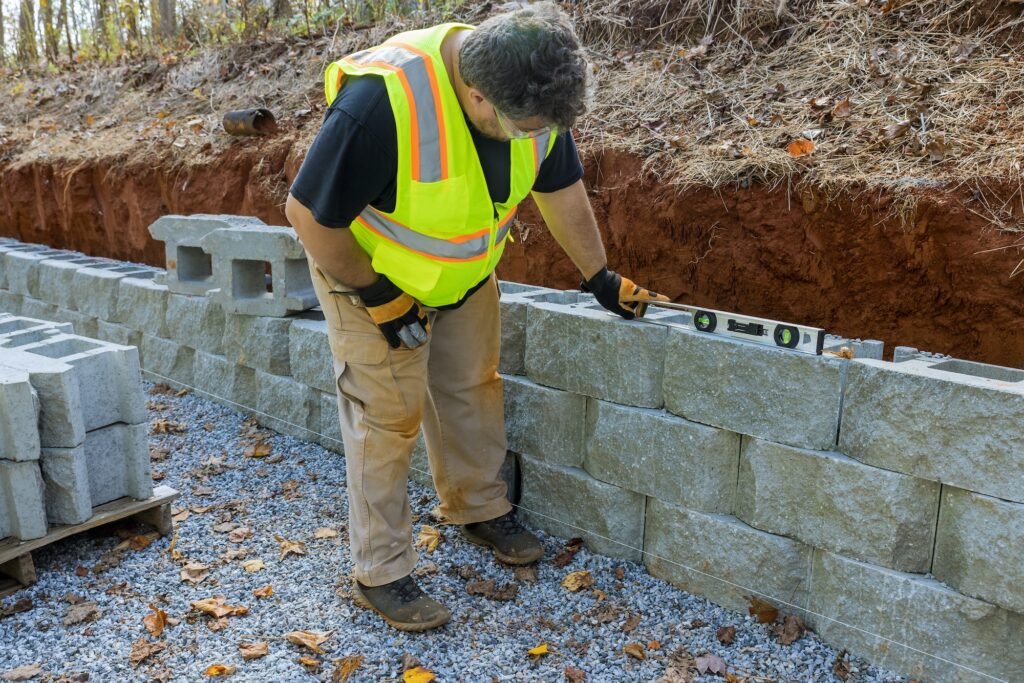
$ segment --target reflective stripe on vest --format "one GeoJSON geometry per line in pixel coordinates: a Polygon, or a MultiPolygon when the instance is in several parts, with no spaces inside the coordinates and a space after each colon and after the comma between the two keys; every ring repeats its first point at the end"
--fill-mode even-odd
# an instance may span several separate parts
{"type": "Polygon", "coordinates": [[[551,134],[550,130],[543,134],[533,138],[533,148],[536,173],[539,174],[541,166],[547,155],[551,134]]]}
{"type": "Polygon", "coordinates": [[[445,124],[436,74],[427,55],[415,47],[400,43],[386,43],[380,47],[356,53],[343,59],[353,64],[383,68],[396,73],[406,94],[411,114],[411,161],[413,180],[420,182],[433,182],[448,178],[448,165],[445,135],[445,124]]]}
{"type": "MultiPolygon", "coordinates": [[[[485,258],[489,252],[491,230],[488,228],[471,234],[448,240],[428,236],[394,221],[371,207],[367,207],[355,220],[381,237],[410,250],[437,260],[453,262],[471,261],[485,258]]],[[[514,221],[517,209],[513,208],[507,215],[500,220],[495,238],[495,244],[500,244],[508,234],[514,221]]]]}

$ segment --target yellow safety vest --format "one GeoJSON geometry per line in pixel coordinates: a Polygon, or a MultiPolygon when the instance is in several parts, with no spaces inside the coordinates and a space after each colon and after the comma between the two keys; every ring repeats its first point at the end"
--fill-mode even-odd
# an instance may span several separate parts
{"type": "Polygon", "coordinates": [[[470,289],[492,273],[500,259],[519,203],[529,194],[541,165],[555,143],[555,135],[546,134],[532,139],[511,140],[511,187],[507,202],[493,203],[465,117],[448,76],[440,52],[442,41],[454,28],[473,29],[468,25],[451,23],[396,35],[379,46],[350,55],[327,66],[324,91],[329,105],[336,98],[345,76],[375,75],[383,77],[396,122],[398,150],[395,211],[386,214],[368,205],[350,226],[357,243],[371,256],[373,269],[428,307],[444,306],[459,301],[470,289]]]}

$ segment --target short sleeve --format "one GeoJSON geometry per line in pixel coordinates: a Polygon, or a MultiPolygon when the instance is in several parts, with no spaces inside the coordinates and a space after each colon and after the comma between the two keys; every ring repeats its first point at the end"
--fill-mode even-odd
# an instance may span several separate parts
{"type": "Polygon", "coordinates": [[[571,131],[565,131],[558,136],[549,154],[542,163],[533,187],[534,191],[544,193],[556,192],[576,183],[583,175],[584,170],[571,131]]]}

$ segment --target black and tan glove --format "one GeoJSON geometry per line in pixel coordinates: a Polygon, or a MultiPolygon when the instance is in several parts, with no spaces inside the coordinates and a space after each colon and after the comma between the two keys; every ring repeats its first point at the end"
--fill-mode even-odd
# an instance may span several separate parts
{"type": "Polygon", "coordinates": [[[419,302],[396,286],[382,274],[374,284],[357,290],[371,318],[381,331],[392,348],[400,348],[403,344],[409,348],[415,348],[428,341],[430,325],[425,311],[419,302]]]}
{"type": "Polygon", "coordinates": [[[604,308],[625,318],[643,317],[650,302],[655,301],[669,302],[669,298],[638,286],[632,281],[619,275],[605,266],[596,274],[588,280],[581,284],[582,290],[591,292],[604,308]]]}

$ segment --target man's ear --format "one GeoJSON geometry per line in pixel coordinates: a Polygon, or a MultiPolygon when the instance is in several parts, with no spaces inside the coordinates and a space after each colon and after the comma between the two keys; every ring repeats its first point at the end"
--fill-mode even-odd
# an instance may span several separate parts
{"type": "Polygon", "coordinates": [[[474,106],[479,107],[483,105],[488,99],[477,89],[473,87],[469,87],[468,93],[470,100],[474,106]]]}

